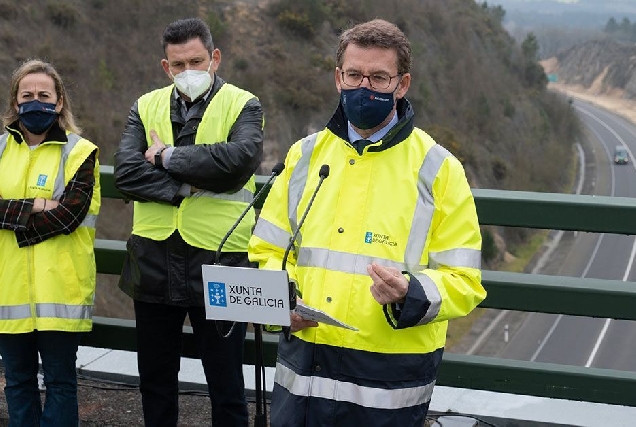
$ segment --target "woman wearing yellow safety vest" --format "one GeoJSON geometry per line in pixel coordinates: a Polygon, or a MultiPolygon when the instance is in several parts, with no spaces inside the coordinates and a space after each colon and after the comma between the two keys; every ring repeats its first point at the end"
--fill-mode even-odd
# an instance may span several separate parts
{"type": "Polygon", "coordinates": [[[271,426],[423,426],[444,347],[448,320],[468,314],[486,295],[481,283],[480,262],[481,237],[473,198],[461,163],[414,124],[414,110],[404,97],[410,85],[411,48],[407,37],[394,25],[379,19],[352,27],[341,36],[336,59],[335,81],[341,102],[326,128],[294,144],[287,155],[285,168],[268,195],[249,245],[250,259],[266,269],[280,269],[286,249],[302,218],[306,218],[287,263],[290,276],[296,282],[299,299],[358,330],[313,322],[291,313],[291,339],[280,338],[271,408],[271,426]],[[324,165],[330,165],[330,175],[315,194],[323,175],[324,165]],[[312,209],[303,217],[313,199],[312,209]]]}
{"type": "Polygon", "coordinates": [[[91,330],[96,273],[93,249],[96,219],[100,204],[98,149],[94,144],[80,136],[71,109],[70,101],[60,76],[50,63],[30,59],[14,71],[3,121],[6,132],[0,136],[0,289],[0,354],[5,369],[6,391],[10,426],[78,426],[76,356],[81,334],[91,330]],[[38,354],[41,359],[46,394],[44,408],[41,402],[37,376],[39,369],[38,354]]]}

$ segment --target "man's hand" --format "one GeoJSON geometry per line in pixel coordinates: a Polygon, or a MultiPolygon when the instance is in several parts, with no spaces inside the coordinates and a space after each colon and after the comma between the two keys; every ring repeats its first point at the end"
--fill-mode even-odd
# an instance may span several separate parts
{"type": "Polygon", "coordinates": [[[155,166],[155,154],[167,146],[161,141],[154,129],[150,131],[150,136],[153,142],[151,146],[146,150],[145,155],[146,160],[150,162],[155,166]]]}
{"type": "Polygon", "coordinates": [[[408,290],[409,283],[405,276],[400,271],[393,267],[385,267],[373,263],[367,266],[367,271],[374,282],[370,289],[375,300],[382,305],[394,303],[403,303],[408,290]]]}
{"type": "MultiPolygon", "coordinates": [[[[291,332],[296,332],[309,327],[317,327],[318,323],[314,321],[304,319],[300,315],[293,311],[292,311],[290,315],[291,321],[291,327],[290,325],[291,332]]],[[[298,301],[302,301],[300,298],[298,301]]]]}

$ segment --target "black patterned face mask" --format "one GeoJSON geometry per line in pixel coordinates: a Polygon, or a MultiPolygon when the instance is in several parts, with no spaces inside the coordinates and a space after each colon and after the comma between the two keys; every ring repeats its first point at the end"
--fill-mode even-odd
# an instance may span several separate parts
{"type": "Polygon", "coordinates": [[[55,109],[57,104],[40,102],[39,100],[32,100],[18,105],[19,111],[19,117],[21,122],[28,131],[36,135],[40,135],[46,132],[53,124],[57,118],[58,114],[55,109]]]}

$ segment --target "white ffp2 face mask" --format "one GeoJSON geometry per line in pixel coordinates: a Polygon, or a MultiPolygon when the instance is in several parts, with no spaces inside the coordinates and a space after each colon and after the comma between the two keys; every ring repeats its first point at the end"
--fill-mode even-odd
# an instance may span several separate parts
{"type": "Polygon", "coordinates": [[[209,71],[212,63],[211,61],[207,71],[197,70],[186,70],[174,76],[173,74],[174,83],[178,90],[185,95],[189,97],[192,102],[208,90],[212,81],[209,71]]]}

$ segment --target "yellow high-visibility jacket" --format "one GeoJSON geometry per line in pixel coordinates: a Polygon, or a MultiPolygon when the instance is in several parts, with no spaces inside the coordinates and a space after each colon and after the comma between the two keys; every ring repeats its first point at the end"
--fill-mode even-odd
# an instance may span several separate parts
{"type": "MultiPolygon", "coordinates": [[[[75,332],[91,331],[92,325],[92,313],[96,280],[96,270],[94,254],[95,226],[100,205],[99,165],[96,159],[95,170],[95,182],[90,207],[81,225],[68,235],[61,234],[30,246],[19,248],[13,230],[0,230],[0,333],[24,333],[36,330],[45,331],[49,330],[75,332]]],[[[0,136],[0,195],[7,199],[45,198],[59,200],[67,184],[90,155],[98,149],[93,143],[75,134],[67,133],[67,141],[47,141],[32,150],[24,142],[17,143],[12,133],[0,136]]]]}
{"type": "MultiPolygon", "coordinates": [[[[412,110],[405,99],[398,103],[401,120],[384,139],[368,145],[360,155],[348,141],[346,120],[339,108],[327,128],[294,144],[287,155],[285,170],[273,185],[260,214],[249,248],[250,259],[265,269],[280,269],[285,249],[319,181],[319,170],[324,163],[330,166],[330,176],[324,180],[301,229],[297,243],[290,253],[287,266],[304,302],[359,330],[356,331],[323,324],[294,333],[290,342],[281,338],[274,395],[276,403],[285,402],[285,408],[277,416],[300,420],[306,407],[312,407],[317,420],[325,413],[337,413],[326,407],[337,402],[345,405],[336,412],[356,411],[350,406],[383,407],[403,412],[404,418],[393,418],[394,425],[412,425],[412,409],[428,405],[445,341],[448,320],[469,314],[487,295],[481,284],[481,236],[473,197],[460,162],[425,133],[412,125],[412,110]],[[404,305],[382,306],[375,301],[369,289],[372,283],[365,267],[372,262],[394,267],[409,276],[409,290],[404,305]],[[318,399],[299,408],[299,398],[318,399]]],[[[374,413],[368,420],[373,425],[383,425],[374,413]]]]}

